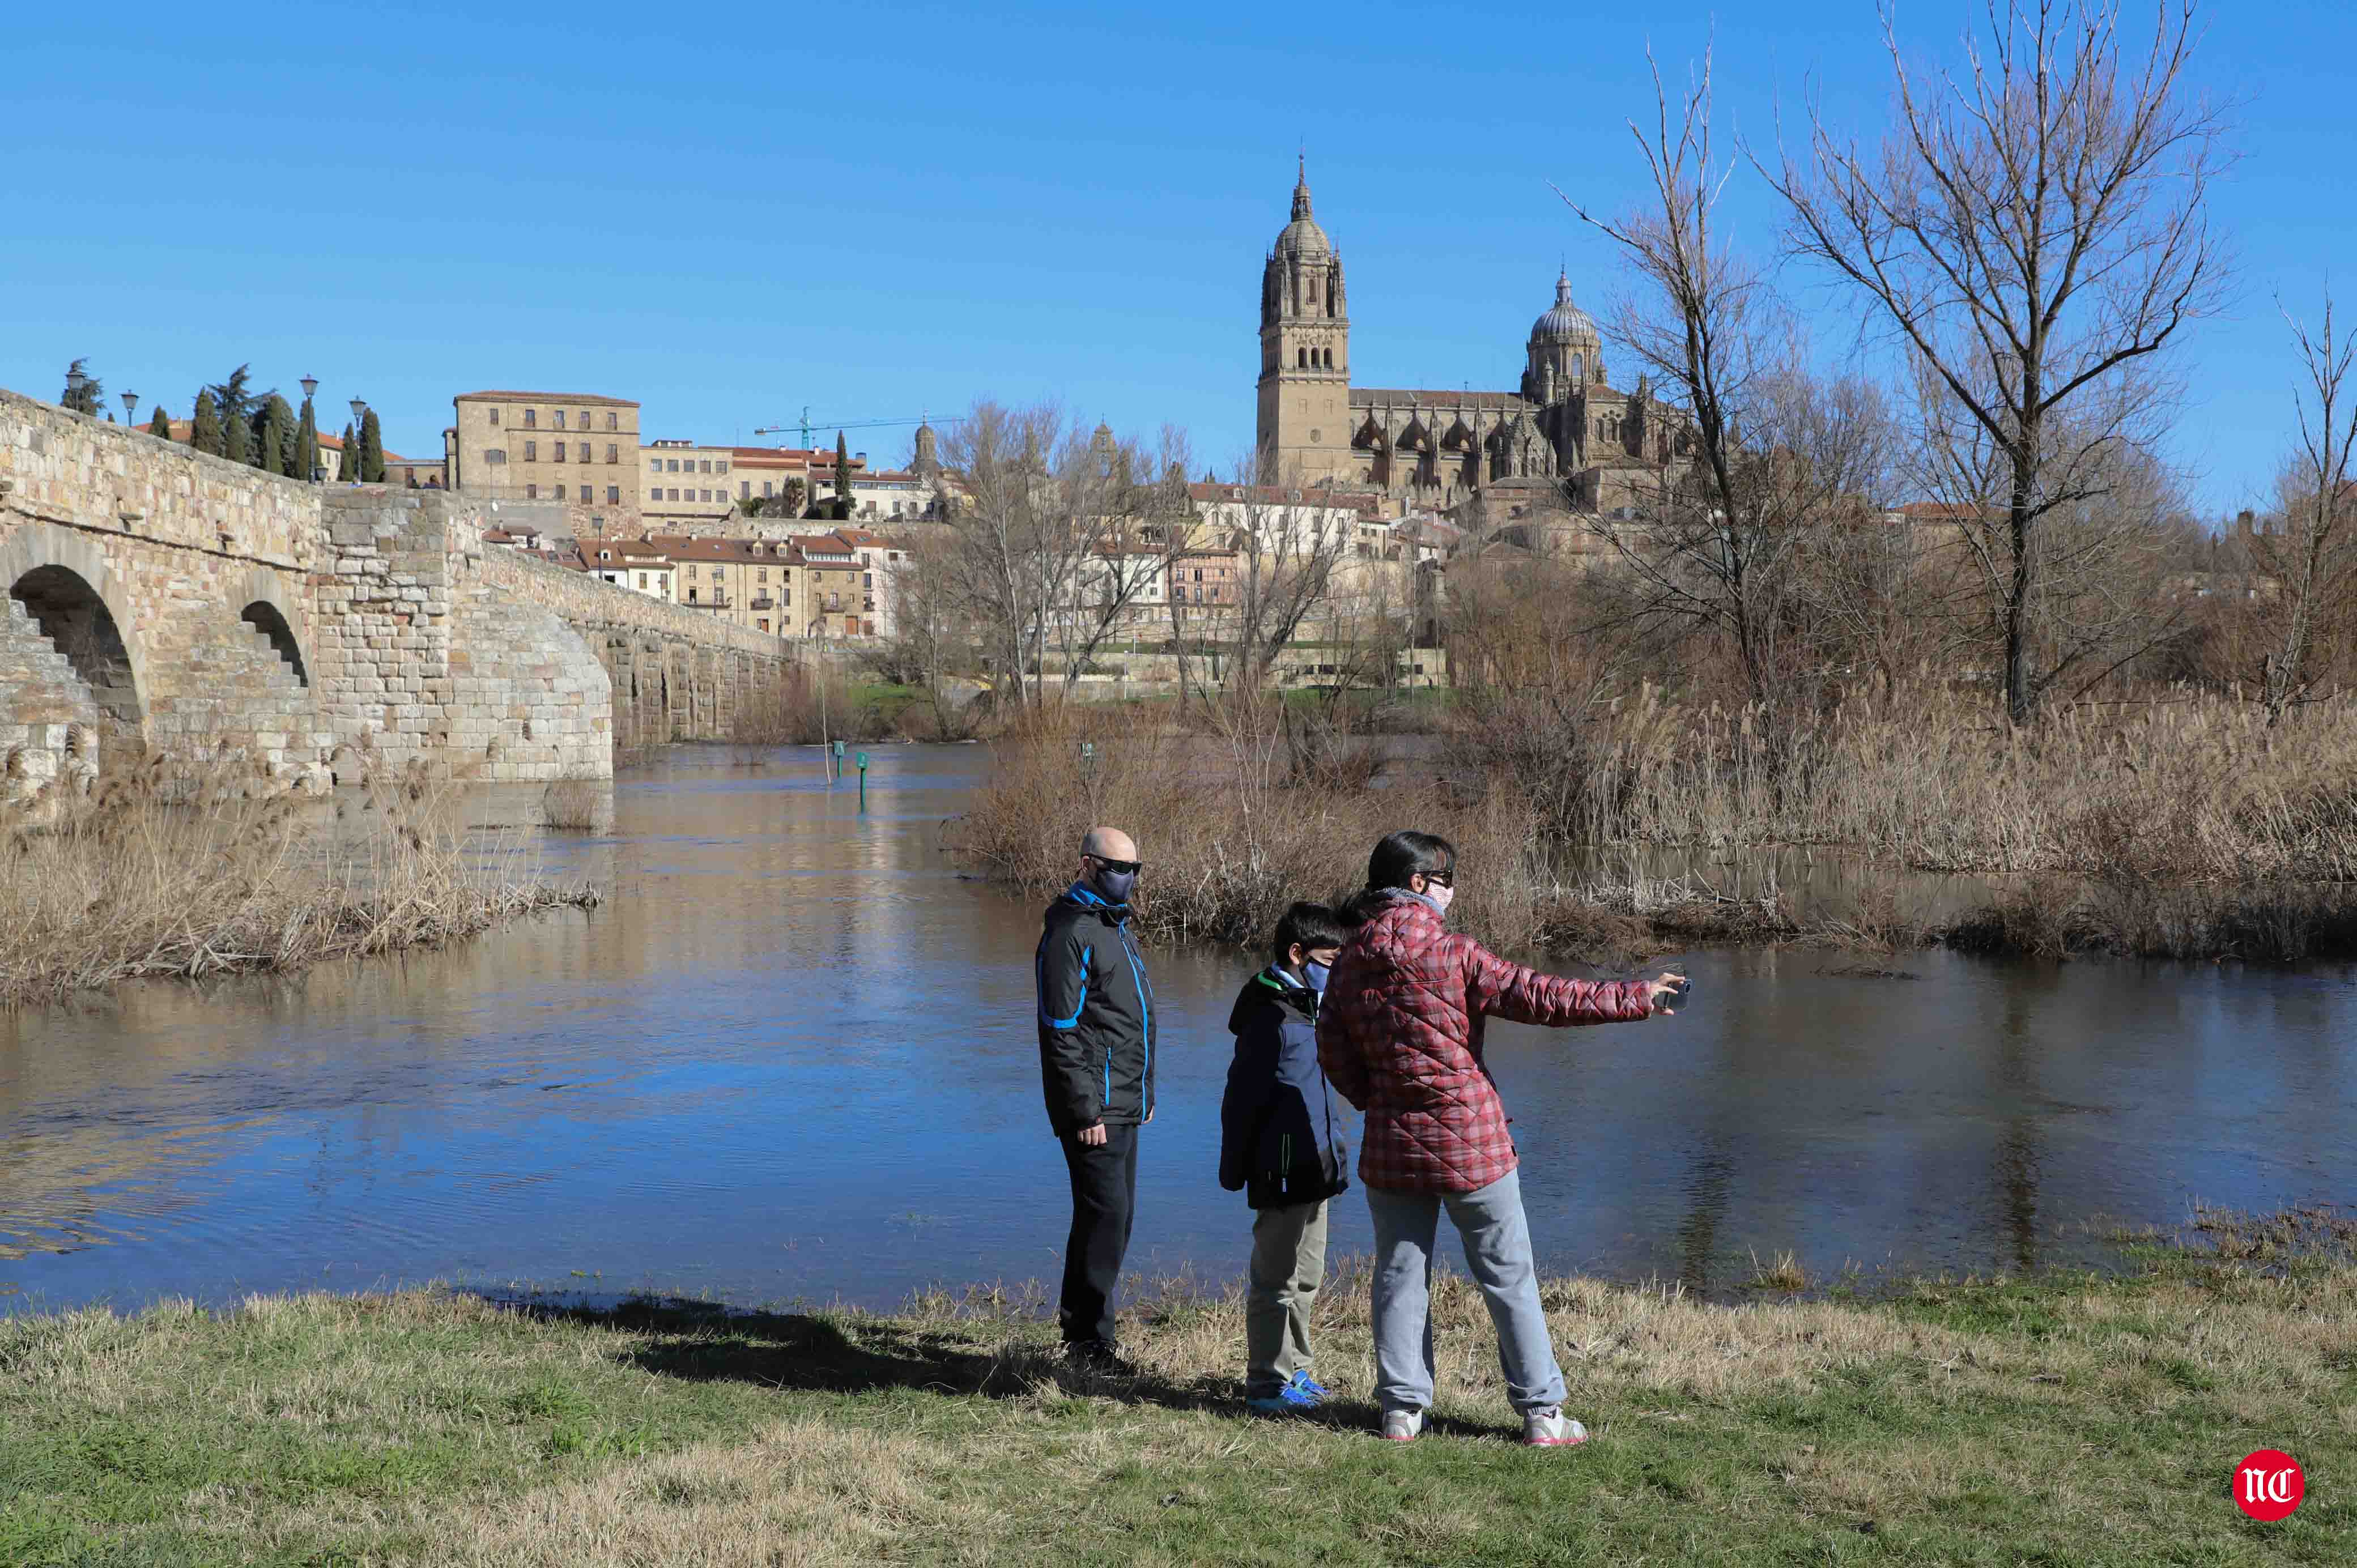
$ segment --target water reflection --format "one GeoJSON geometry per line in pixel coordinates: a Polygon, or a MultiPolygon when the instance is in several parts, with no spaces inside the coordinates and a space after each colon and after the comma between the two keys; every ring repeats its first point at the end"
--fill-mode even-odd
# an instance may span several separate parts
{"type": "MultiPolygon", "coordinates": [[[[842,1297],[885,1304],[924,1282],[1052,1276],[1064,1223],[1061,1166],[1043,1131],[1029,986],[1037,910],[959,876],[937,845],[986,758],[977,748],[877,748],[866,815],[852,787],[826,789],[808,752],[745,768],[730,754],[683,752],[619,783],[611,833],[547,835],[550,869],[606,884],[606,906],[540,918],[460,949],[205,990],[152,984],[74,1009],[0,1016],[0,1279],[1,1306],[441,1277],[617,1290],[645,1284],[748,1301],[842,1297]]],[[[1533,1229],[1546,1262],[1727,1290],[1786,1249],[1818,1274],[1858,1263],[2011,1270],[2087,1255],[2089,1217],[2173,1222],[2194,1198],[2248,1206],[2345,1197],[2357,1163],[2346,1133],[2357,1099],[2349,972],[2286,976],[2128,965],[1993,966],[1925,953],[1899,961],[1920,979],[1856,979],[1827,954],[1775,951],[1695,954],[1695,1004],[1674,1022],[1560,1033],[1498,1027],[1491,1056],[1523,1146],[1533,1229]]],[[[1227,1011],[1250,954],[1163,951],[1154,957],[1165,1025],[1161,1110],[1142,1160],[1138,1266],[1229,1276],[1243,1264],[1249,1217],[1213,1180],[1227,1011]]],[[[487,792],[468,808],[491,832],[542,811],[538,789],[487,792]]],[[[1362,1199],[1336,1205],[1335,1250],[1369,1245],[1362,1199]]]]}

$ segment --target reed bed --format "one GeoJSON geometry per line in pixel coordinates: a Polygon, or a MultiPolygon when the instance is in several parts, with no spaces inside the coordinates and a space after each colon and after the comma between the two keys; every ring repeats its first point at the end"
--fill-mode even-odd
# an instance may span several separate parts
{"type": "Polygon", "coordinates": [[[326,959],[360,957],[459,940],[527,912],[598,902],[595,887],[544,883],[521,839],[486,844],[468,838],[462,784],[420,761],[404,769],[377,768],[356,794],[327,802],[307,799],[242,757],[188,764],[154,753],[135,767],[100,779],[87,795],[60,783],[0,811],[0,1004],[43,1001],[132,979],[288,970],[326,959]]]}
{"type": "Polygon", "coordinates": [[[1410,781],[1376,779],[1369,749],[1338,746],[1274,703],[1224,703],[1191,732],[1135,714],[1056,709],[1027,716],[995,742],[999,768],[960,827],[959,848],[994,877],[1041,894],[1070,877],[1081,832],[1098,821],[1137,830],[1151,866],[1137,900],[1140,928],[1156,938],[1256,943],[1293,897],[1344,897],[1363,881],[1364,854],[1383,833],[1409,825],[1448,834],[1469,865],[1455,919],[1493,945],[1616,961],[1696,943],[1764,941],[1900,946],[1943,940],[1973,950],[2048,956],[2093,952],[2287,962],[2357,953],[2357,704],[2319,704],[2279,729],[2249,706],[2180,691],[2060,712],[2034,731],[1995,725],[1977,696],[1927,681],[1897,701],[1836,705],[1778,725],[1756,710],[1684,706],[1651,688],[1564,721],[1534,697],[1478,693],[1452,719],[1440,765],[1410,781]],[[1601,880],[1566,871],[1602,849],[1702,848],[1721,855],[1802,845],[1833,848],[1899,872],[1972,873],[2013,882],[1984,908],[1939,924],[1899,914],[1897,898],[1867,897],[1846,918],[1802,918],[1774,891],[1729,897],[1695,881],[1601,880]]]}
{"type": "Polygon", "coordinates": [[[1919,870],[1996,874],[2052,872],[2179,882],[2289,876],[2305,882],[2357,881],[2357,701],[2321,703],[2272,729],[2259,706],[2188,689],[2161,690],[2137,701],[2076,704],[2021,730],[1998,722],[1982,693],[1926,678],[1889,700],[1846,702],[1775,719],[1757,709],[1680,703],[1655,688],[1587,708],[1570,724],[1526,694],[1473,703],[1455,731],[1468,762],[1486,774],[1532,781],[1546,833],[1559,842],[1598,845],[1839,846],[1919,870]]]}

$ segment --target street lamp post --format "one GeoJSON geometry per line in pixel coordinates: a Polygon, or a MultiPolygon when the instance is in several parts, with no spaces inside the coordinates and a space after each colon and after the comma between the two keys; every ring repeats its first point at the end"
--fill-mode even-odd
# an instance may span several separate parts
{"type": "Polygon", "coordinates": [[[120,395],[125,410],[124,423],[127,426],[135,423],[138,395],[134,392],[127,391],[120,395]]]}
{"type": "Polygon", "coordinates": [[[89,378],[80,370],[78,361],[68,370],[66,380],[69,405],[81,413],[81,391],[89,378]]]}
{"type": "Polygon", "coordinates": [[[360,482],[360,454],[367,406],[364,400],[355,396],[349,402],[352,418],[351,429],[353,434],[352,449],[344,453],[342,478],[349,483],[360,482]]]}
{"type": "Polygon", "coordinates": [[[318,382],[316,377],[307,375],[300,379],[305,397],[304,413],[311,418],[313,435],[308,477],[309,482],[316,484],[324,480],[324,466],[319,459],[316,414],[313,405],[318,382]]]}

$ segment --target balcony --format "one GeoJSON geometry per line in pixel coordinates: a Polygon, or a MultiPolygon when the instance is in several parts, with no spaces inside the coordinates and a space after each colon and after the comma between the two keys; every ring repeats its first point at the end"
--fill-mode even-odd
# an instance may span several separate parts
{"type": "Polygon", "coordinates": [[[775,601],[764,594],[755,597],[751,602],[751,608],[757,611],[767,611],[775,607],[775,601]]]}

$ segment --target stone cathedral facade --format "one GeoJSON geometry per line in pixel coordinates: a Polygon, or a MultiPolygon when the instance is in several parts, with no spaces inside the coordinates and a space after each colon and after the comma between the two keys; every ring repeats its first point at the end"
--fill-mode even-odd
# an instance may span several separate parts
{"type": "Polygon", "coordinates": [[[1556,279],[1555,302],[1532,325],[1520,386],[1512,392],[1361,388],[1351,385],[1347,298],[1342,259],[1315,219],[1305,168],[1293,192],[1291,216],[1265,259],[1261,296],[1257,447],[1263,483],[1379,491],[1405,505],[1435,510],[1453,508],[1491,490],[1540,491],[1576,510],[1609,512],[1637,505],[1682,468],[1686,444],[1676,411],[1654,399],[1641,378],[1632,392],[1611,387],[1596,324],[1573,302],[1567,274],[1556,279]]]}

